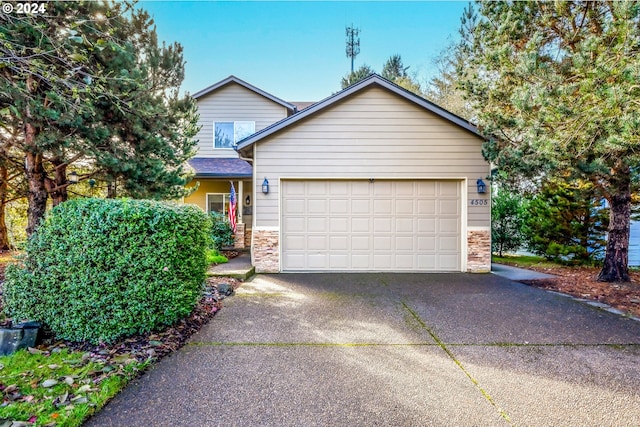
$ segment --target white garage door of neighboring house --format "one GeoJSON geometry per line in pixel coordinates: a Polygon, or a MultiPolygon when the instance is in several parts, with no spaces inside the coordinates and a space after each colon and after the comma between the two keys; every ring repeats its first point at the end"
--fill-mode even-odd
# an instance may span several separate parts
{"type": "Polygon", "coordinates": [[[391,180],[350,180],[346,181],[300,180],[282,180],[282,271],[461,271],[461,181],[443,181],[425,180],[413,181],[391,180]]]}

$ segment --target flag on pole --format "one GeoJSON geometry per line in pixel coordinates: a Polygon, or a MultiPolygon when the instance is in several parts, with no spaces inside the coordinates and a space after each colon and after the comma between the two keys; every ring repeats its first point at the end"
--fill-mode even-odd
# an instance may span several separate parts
{"type": "Polygon", "coordinates": [[[234,233],[236,232],[236,220],[237,202],[237,198],[233,182],[231,182],[231,187],[229,201],[229,205],[228,214],[229,222],[234,233]]]}

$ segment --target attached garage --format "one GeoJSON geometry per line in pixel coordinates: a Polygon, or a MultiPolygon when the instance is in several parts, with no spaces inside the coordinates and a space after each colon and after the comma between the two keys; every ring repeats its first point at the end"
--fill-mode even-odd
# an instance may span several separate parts
{"type": "Polygon", "coordinates": [[[488,176],[489,168],[481,153],[483,138],[473,125],[375,74],[364,80],[239,142],[238,147],[241,157],[252,160],[254,176],[252,261],[258,272],[296,272],[300,271],[339,272],[357,271],[386,272],[490,272],[490,194],[479,192],[475,182],[488,176]]]}
{"type": "Polygon", "coordinates": [[[282,271],[461,271],[461,181],[413,180],[282,180],[282,271]]]}

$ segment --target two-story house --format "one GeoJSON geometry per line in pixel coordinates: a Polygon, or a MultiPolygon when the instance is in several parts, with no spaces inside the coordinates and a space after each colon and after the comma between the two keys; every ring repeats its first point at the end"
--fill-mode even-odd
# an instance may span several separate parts
{"type": "Polygon", "coordinates": [[[296,112],[296,106],[280,99],[234,76],[231,76],[194,94],[198,106],[200,131],[196,137],[199,141],[198,146],[198,154],[188,162],[196,174],[190,186],[197,186],[197,190],[189,196],[184,198],[184,202],[197,205],[207,212],[217,212],[228,215],[231,182],[233,183],[238,202],[237,215],[236,247],[241,248],[250,246],[253,208],[252,194],[253,196],[252,165],[240,157],[235,149],[238,141],[279,121],[296,112]]]}
{"type": "Polygon", "coordinates": [[[206,210],[226,213],[230,183],[234,184],[239,200],[237,246],[250,245],[253,264],[258,272],[334,271],[445,272],[485,272],[491,269],[490,193],[484,181],[489,174],[489,166],[482,156],[483,138],[474,125],[421,97],[375,74],[298,112],[295,106],[234,77],[230,77],[196,94],[200,114],[199,155],[190,162],[195,171],[198,190],[184,200],[206,210]]]}

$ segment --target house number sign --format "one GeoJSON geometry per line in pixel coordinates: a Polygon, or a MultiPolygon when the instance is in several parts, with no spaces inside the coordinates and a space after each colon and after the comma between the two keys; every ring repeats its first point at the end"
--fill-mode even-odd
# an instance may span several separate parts
{"type": "Polygon", "coordinates": [[[470,206],[485,206],[489,204],[488,199],[470,199],[470,206]]]}

